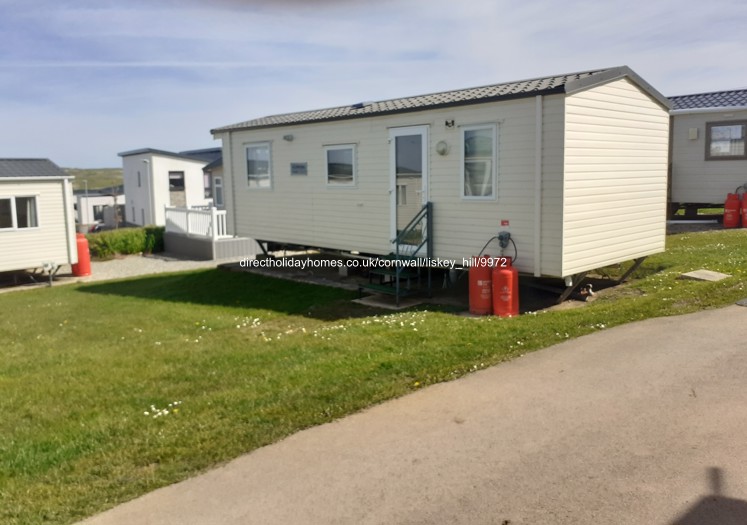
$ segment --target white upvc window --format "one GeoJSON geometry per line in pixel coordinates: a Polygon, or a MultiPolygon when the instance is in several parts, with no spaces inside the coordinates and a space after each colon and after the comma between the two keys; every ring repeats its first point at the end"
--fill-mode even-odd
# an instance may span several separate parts
{"type": "Polygon", "coordinates": [[[271,144],[268,142],[245,144],[247,169],[247,183],[249,188],[271,188],[272,177],[271,144]]]}
{"type": "Polygon", "coordinates": [[[747,159],[747,121],[706,122],[706,160],[743,160],[747,159]]]}
{"type": "Polygon", "coordinates": [[[38,220],[36,196],[16,196],[14,197],[0,197],[0,230],[11,230],[33,228],[38,228],[38,220]]]}
{"type": "Polygon", "coordinates": [[[214,192],[214,202],[215,206],[220,208],[224,206],[223,187],[223,182],[221,176],[216,176],[213,178],[214,192]]]}
{"type": "Polygon", "coordinates": [[[462,137],[461,149],[462,155],[461,169],[462,189],[462,197],[466,199],[485,200],[495,199],[496,195],[497,159],[497,126],[493,124],[464,126],[461,131],[462,137]]]}
{"type": "Polygon", "coordinates": [[[357,180],[356,173],[356,149],[354,144],[343,144],[341,145],[335,145],[325,146],[326,180],[328,186],[333,186],[337,187],[346,186],[354,186],[357,180]]]}

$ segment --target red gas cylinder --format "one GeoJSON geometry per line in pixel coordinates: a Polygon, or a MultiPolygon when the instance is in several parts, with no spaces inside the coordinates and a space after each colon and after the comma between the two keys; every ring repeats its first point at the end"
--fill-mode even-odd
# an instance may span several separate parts
{"type": "Polygon", "coordinates": [[[74,276],[87,276],[91,275],[91,263],[88,242],[84,234],[78,233],[76,236],[78,263],[72,265],[72,272],[74,276]]]}
{"type": "Polygon", "coordinates": [[[476,315],[488,315],[492,313],[492,302],[491,279],[493,268],[492,260],[490,256],[485,255],[478,257],[473,255],[469,273],[469,313],[476,315]]]}
{"type": "Polygon", "coordinates": [[[519,288],[518,290],[519,279],[518,270],[511,263],[511,258],[503,257],[498,260],[497,266],[493,269],[492,280],[493,310],[494,315],[502,317],[512,317],[519,314],[519,288]]]}
{"type": "Polygon", "coordinates": [[[728,193],[724,206],[723,227],[726,228],[737,228],[740,224],[740,215],[742,211],[741,206],[741,202],[738,194],[734,193],[728,193]]]}

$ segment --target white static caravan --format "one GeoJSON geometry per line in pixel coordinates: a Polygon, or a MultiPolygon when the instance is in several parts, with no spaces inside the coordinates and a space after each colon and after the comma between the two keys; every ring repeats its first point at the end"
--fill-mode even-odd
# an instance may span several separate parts
{"type": "MultiPolygon", "coordinates": [[[[595,268],[664,251],[665,243],[669,117],[668,100],[625,66],[454,91],[260,118],[212,130],[222,141],[227,210],[236,233],[261,240],[380,255],[389,253],[405,214],[413,213],[410,201],[431,205],[431,256],[459,262],[478,253],[485,243],[501,231],[509,231],[518,249],[518,271],[536,276],[571,277],[595,268]]],[[[497,256],[495,245],[488,252],[497,256]]]]}
{"type": "Polygon", "coordinates": [[[213,202],[210,196],[210,184],[206,182],[203,168],[222,156],[220,148],[213,148],[185,151],[179,153],[149,148],[146,148],[119,153],[123,160],[123,179],[126,198],[125,210],[126,222],[139,226],[153,225],[162,226],[166,224],[165,207],[187,208],[204,207],[210,206],[213,202]]]}
{"type": "Polygon", "coordinates": [[[123,221],[126,198],[124,194],[110,193],[104,193],[97,191],[92,191],[85,193],[79,193],[75,194],[76,207],[76,216],[78,223],[81,227],[102,224],[111,228],[118,226],[119,222],[123,221]]]}
{"type": "Polygon", "coordinates": [[[61,265],[77,263],[76,233],[73,206],[72,177],[48,159],[0,159],[0,272],[47,268],[48,272],[61,265]]]}
{"type": "Polygon", "coordinates": [[[673,210],[683,206],[688,212],[694,212],[700,207],[722,207],[727,194],[735,192],[737,187],[747,183],[747,89],[735,90],[670,97],[672,121],[671,146],[672,150],[671,199],[673,210]]]}

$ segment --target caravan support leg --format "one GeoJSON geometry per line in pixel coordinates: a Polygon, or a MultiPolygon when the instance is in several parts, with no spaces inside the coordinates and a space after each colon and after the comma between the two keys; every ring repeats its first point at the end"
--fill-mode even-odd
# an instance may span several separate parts
{"type": "Polygon", "coordinates": [[[634,259],[634,264],[617,280],[618,284],[625,282],[628,277],[637,269],[638,269],[643,262],[646,258],[646,256],[634,259]]]}
{"type": "Polygon", "coordinates": [[[588,272],[584,272],[577,274],[573,275],[571,285],[566,287],[565,289],[558,299],[556,304],[559,304],[565,301],[579,286],[584,279],[588,272]]]}

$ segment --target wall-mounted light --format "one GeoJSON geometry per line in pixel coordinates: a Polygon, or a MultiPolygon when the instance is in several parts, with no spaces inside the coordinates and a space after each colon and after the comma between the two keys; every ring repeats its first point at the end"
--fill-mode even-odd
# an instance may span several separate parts
{"type": "Polygon", "coordinates": [[[294,136],[292,134],[288,134],[283,136],[283,140],[290,142],[291,142],[294,140],[294,136]]]}
{"type": "Polygon", "coordinates": [[[448,154],[449,148],[448,144],[445,141],[441,140],[436,145],[436,151],[439,155],[444,156],[448,154]]]}
{"type": "Polygon", "coordinates": [[[452,128],[455,126],[455,122],[454,119],[449,119],[445,121],[445,126],[448,128],[452,128]]]}

